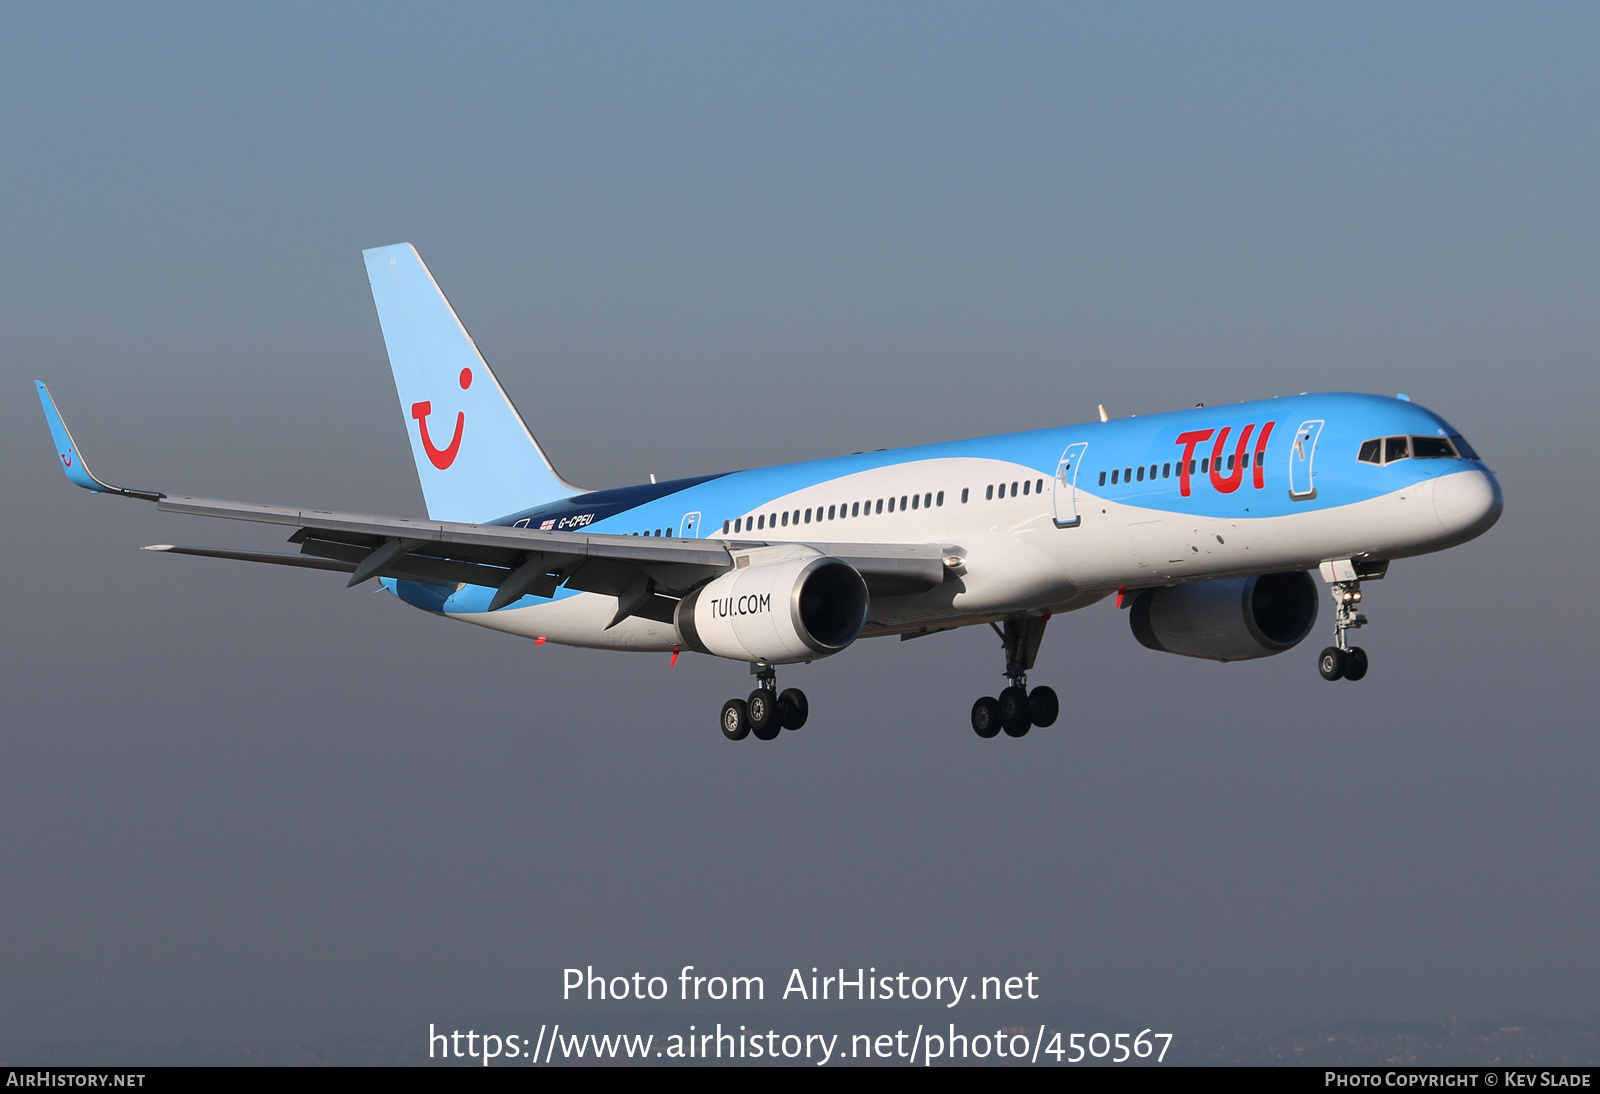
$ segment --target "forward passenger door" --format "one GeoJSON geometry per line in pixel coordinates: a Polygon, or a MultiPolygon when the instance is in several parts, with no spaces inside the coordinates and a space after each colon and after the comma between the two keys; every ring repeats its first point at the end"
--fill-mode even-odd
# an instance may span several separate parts
{"type": "Polygon", "coordinates": [[[1309,500],[1317,497],[1314,482],[1314,457],[1318,439],[1324,425],[1324,420],[1311,420],[1302,423],[1296,433],[1289,456],[1289,494],[1293,500],[1309,500]]]}

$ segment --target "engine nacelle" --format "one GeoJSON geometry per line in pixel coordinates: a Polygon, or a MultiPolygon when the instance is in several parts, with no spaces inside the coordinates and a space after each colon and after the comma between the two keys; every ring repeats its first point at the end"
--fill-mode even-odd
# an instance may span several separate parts
{"type": "Polygon", "coordinates": [[[734,569],[683,598],[676,611],[675,622],[684,647],[726,658],[780,664],[814,660],[844,650],[859,636],[866,619],[869,596],[864,579],[855,569],[837,558],[815,555],[734,569]]]}
{"type": "Polygon", "coordinates": [[[1308,573],[1299,571],[1193,583],[1147,590],[1139,594],[1130,607],[1130,624],[1136,638],[1146,647],[1163,652],[1227,662],[1252,659],[1278,654],[1295,646],[1308,635],[1317,618],[1319,597],[1314,579],[1308,573]]]}

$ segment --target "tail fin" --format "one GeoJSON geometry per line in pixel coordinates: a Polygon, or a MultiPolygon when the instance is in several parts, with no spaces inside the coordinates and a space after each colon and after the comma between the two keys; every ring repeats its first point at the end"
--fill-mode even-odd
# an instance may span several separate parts
{"type": "Polygon", "coordinates": [[[413,246],[403,243],[363,251],[369,278],[430,519],[481,523],[582,491],[561,479],[545,456],[413,246]]]}

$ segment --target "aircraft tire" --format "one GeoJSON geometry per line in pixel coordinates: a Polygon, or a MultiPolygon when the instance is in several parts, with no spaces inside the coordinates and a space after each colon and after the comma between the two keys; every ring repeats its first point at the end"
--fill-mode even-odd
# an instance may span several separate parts
{"type": "Polygon", "coordinates": [[[1336,681],[1345,675],[1347,659],[1344,651],[1336,647],[1327,647],[1320,653],[1318,661],[1318,670],[1324,679],[1330,681],[1336,681]]]}
{"type": "Polygon", "coordinates": [[[773,739],[781,728],[778,699],[772,691],[764,688],[757,688],[749,696],[746,702],[747,714],[751,729],[758,739],[767,740],[773,739]]]}
{"type": "Polygon", "coordinates": [[[1368,667],[1368,657],[1364,649],[1360,647],[1352,647],[1348,652],[1345,659],[1344,678],[1351,681],[1359,681],[1366,675],[1368,667]]]}
{"type": "Polygon", "coordinates": [[[721,728],[724,735],[729,741],[739,741],[748,736],[751,730],[745,700],[735,698],[727,701],[722,708],[720,719],[721,728]]]}
{"type": "Polygon", "coordinates": [[[971,717],[972,727],[980,738],[991,739],[999,734],[1001,727],[1000,713],[998,701],[992,697],[982,697],[974,702],[971,717]]]}
{"type": "Polygon", "coordinates": [[[803,691],[796,688],[789,688],[780,693],[778,700],[779,719],[784,729],[797,730],[803,727],[807,721],[809,709],[808,701],[803,691]]]}
{"type": "Polygon", "coordinates": [[[1009,737],[1020,737],[1025,736],[1031,726],[1030,710],[1026,691],[1022,687],[1010,686],[1000,692],[998,699],[1002,727],[1009,737]]]}
{"type": "Polygon", "coordinates": [[[1039,728],[1047,728],[1055,723],[1059,715],[1059,700],[1053,689],[1047,686],[1041,686],[1033,689],[1028,697],[1028,703],[1032,725],[1039,728]]]}

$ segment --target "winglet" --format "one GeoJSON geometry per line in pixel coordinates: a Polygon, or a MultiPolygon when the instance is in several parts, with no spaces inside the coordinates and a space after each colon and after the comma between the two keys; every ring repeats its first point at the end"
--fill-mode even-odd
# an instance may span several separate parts
{"type": "Polygon", "coordinates": [[[158,492],[116,487],[103,482],[90,471],[76,447],[68,429],[44,383],[36,380],[36,388],[65,474],[73,484],[94,492],[101,492],[156,502],[166,496],[158,492]]]}

